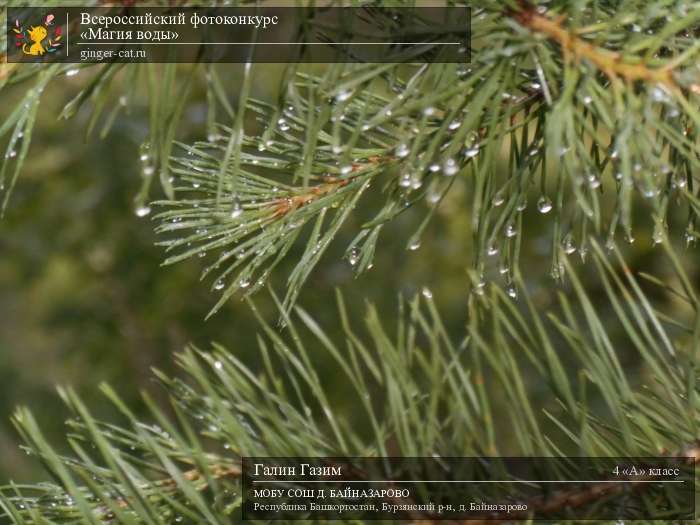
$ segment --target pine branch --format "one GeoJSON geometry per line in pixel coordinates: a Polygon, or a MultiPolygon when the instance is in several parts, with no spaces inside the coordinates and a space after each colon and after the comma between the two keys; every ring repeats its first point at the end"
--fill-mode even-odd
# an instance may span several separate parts
{"type": "MultiPolygon", "coordinates": [[[[292,306],[302,284],[352,210],[364,190],[396,162],[396,157],[385,149],[366,147],[348,148],[349,163],[334,167],[329,154],[334,138],[322,134],[318,139],[321,144],[313,174],[308,177],[313,184],[290,185],[280,179],[290,171],[303,165],[301,142],[291,147],[268,138],[262,149],[271,153],[242,152],[238,158],[238,172],[232,173],[224,168],[226,160],[220,160],[215,156],[217,148],[227,154],[226,147],[201,142],[192,147],[186,147],[188,156],[174,159],[182,168],[172,168],[188,186],[180,185],[175,188],[176,193],[197,196],[186,200],[166,201],[156,203],[172,209],[156,216],[163,222],[156,230],[160,233],[179,233],[186,229],[195,233],[163,242],[169,251],[185,246],[187,250],[166,260],[166,264],[177,262],[184,258],[225,249],[215,262],[203,271],[206,275],[226,265],[215,280],[213,289],[223,289],[222,296],[211,312],[218,310],[231,295],[242,289],[248,295],[261,287],[270,271],[290,249],[304,226],[314,222],[312,237],[290,278],[290,288],[284,303],[287,311],[292,306]],[[234,270],[238,272],[228,285],[224,284],[234,270]]],[[[275,134],[286,140],[290,138],[289,129],[303,130],[304,120],[288,111],[284,117],[277,118],[273,108],[250,100],[249,106],[257,111],[265,122],[273,116],[285,124],[275,134]]],[[[395,213],[393,206],[384,209],[376,219],[375,232],[395,213]]],[[[257,145],[256,139],[245,136],[241,142],[244,146],[257,145]]],[[[358,261],[351,246],[348,257],[353,265],[358,261]]],[[[222,127],[218,136],[225,137],[234,132],[222,127]]],[[[382,139],[369,134],[366,141],[379,143],[382,139]]],[[[359,263],[363,270],[372,263],[370,259],[359,263]]]]}
{"type": "MultiPolygon", "coordinates": [[[[629,494],[630,488],[629,478],[616,483],[604,483],[594,484],[587,487],[557,492],[546,498],[542,497],[524,502],[528,511],[526,512],[518,511],[498,513],[494,513],[487,519],[451,520],[421,519],[411,521],[411,525],[496,525],[522,520],[528,520],[534,510],[540,517],[555,514],[565,509],[577,509],[604,499],[608,499],[617,495],[629,494]]],[[[684,465],[697,465],[700,452],[697,442],[668,457],[685,460],[684,465]]],[[[644,480],[652,480],[654,476],[639,476],[634,479],[641,483],[631,483],[631,490],[639,493],[650,487],[644,480]]]]}
{"type": "Polygon", "coordinates": [[[593,64],[613,82],[618,82],[622,79],[629,82],[642,81],[660,85],[669,90],[676,90],[677,86],[672,74],[672,67],[649,68],[645,63],[627,63],[623,61],[624,57],[620,53],[597,47],[573,34],[561,25],[566,16],[561,16],[553,19],[537,14],[534,7],[530,5],[528,9],[518,12],[515,19],[523,25],[552,39],[560,45],[567,61],[572,59],[577,60],[585,59],[593,64]]]}
{"type": "MultiPolygon", "coordinates": [[[[370,268],[383,225],[400,213],[426,199],[428,206],[425,223],[407,240],[407,248],[417,248],[430,219],[459,174],[472,200],[473,267],[477,284],[491,278],[497,264],[511,288],[519,265],[523,211],[534,201],[539,212],[552,218],[552,276],[561,276],[560,246],[586,257],[590,238],[604,236],[612,243],[619,231],[631,243],[634,239],[633,209],[647,209],[656,243],[665,237],[666,225],[678,217],[687,217],[686,239],[690,244],[696,237],[698,216],[696,171],[700,166],[700,148],[696,140],[700,122],[696,106],[698,75],[691,66],[699,48],[691,37],[697,30],[699,10],[689,10],[682,18],[669,20],[652,5],[632,2],[620,12],[614,6],[585,3],[574,13],[565,2],[538,4],[518,1],[506,12],[500,2],[487,2],[473,11],[473,60],[470,67],[437,64],[415,67],[396,64],[331,65],[318,79],[302,74],[293,82],[299,65],[290,65],[284,77],[291,82],[274,106],[248,99],[255,68],[247,68],[237,109],[231,104],[216,67],[192,67],[182,83],[174,82],[176,66],[134,65],[121,71],[109,64],[92,68],[97,72],[62,114],[68,118],[88,102],[95,106],[89,130],[103,117],[105,134],[120,111],[131,106],[141,77],[149,94],[150,135],[141,148],[143,180],[134,202],[137,215],[148,216],[155,173],[171,208],[179,207],[171,179],[186,173],[171,169],[182,161],[170,158],[185,98],[205,70],[208,142],[226,141],[217,160],[209,159],[217,170],[215,207],[207,206],[210,216],[199,215],[203,223],[215,224],[225,213],[238,214],[237,198],[222,195],[223,188],[234,192],[239,169],[250,169],[248,151],[275,142],[274,157],[258,156],[263,168],[275,170],[280,177],[259,189],[256,196],[269,203],[277,199],[274,190],[288,184],[292,206],[301,201],[308,185],[327,184],[319,178],[323,171],[341,179],[356,159],[378,158],[383,168],[365,179],[388,178],[386,207],[360,230],[346,253],[358,273],[370,268]],[[507,171],[494,169],[504,150],[508,155],[507,171]],[[231,122],[223,127],[215,125],[218,110],[231,122]],[[116,98],[118,102],[106,118],[102,113],[116,98]],[[653,33],[642,39],[636,35],[642,28],[653,33]],[[256,125],[248,126],[250,114],[258,117],[256,125]],[[119,80],[127,90],[110,89],[119,80]],[[221,210],[223,197],[232,210],[221,210]],[[285,116],[290,106],[297,116],[285,116]]],[[[5,187],[5,206],[20,172],[34,123],[18,110],[0,129],[0,135],[11,133],[0,180],[13,168],[5,187]]],[[[277,263],[268,258],[229,281],[228,273],[213,281],[227,299],[246,283],[246,295],[277,263]]],[[[307,251],[290,280],[290,292],[285,302],[289,310],[306,278],[328,245],[345,220],[327,226],[318,257],[307,251]]],[[[66,71],[62,66],[46,75],[24,102],[37,106],[42,85],[66,71]]],[[[39,69],[18,68],[7,78],[14,83],[34,77],[39,69]]],[[[349,203],[367,189],[360,184],[341,192],[349,203]]],[[[293,246],[270,235],[266,237],[279,255],[293,246]]],[[[197,143],[195,151],[207,149],[211,144],[197,143]]],[[[329,194],[310,202],[332,201],[329,194]]],[[[320,233],[322,220],[318,214],[316,228],[320,233]]]]}
{"type": "MultiPolygon", "coordinates": [[[[191,349],[179,358],[188,380],[157,375],[172,398],[172,419],[146,399],[157,427],[140,422],[108,387],[104,391],[125,417],[124,426],[98,421],[71,391],[62,393],[75,418],[69,425],[70,456],[57,453],[28,411],[22,408],[14,419],[26,442],[54,479],[53,485],[7,486],[0,501],[12,523],[79,522],[156,523],[163,520],[214,523],[229,523],[239,507],[239,458],[247,455],[494,456],[511,449],[522,455],[644,456],[697,447],[698,399],[694,361],[700,342],[700,295],[671,247],[667,224],[682,217],[688,241],[695,240],[700,211],[697,174],[700,165],[697,56],[698,8],[673,19],[658,4],[581,2],[575,12],[567,2],[515,3],[505,18],[501,2],[489,1],[474,10],[472,65],[335,64],[313,77],[290,65],[284,92],[275,105],[253,99],[256,67],[245,66],[235,108],[216,69],[194,64],[180,83],[178,66],[97,66],[62,114],[68,118],[87,104],[94,108],[88,131],[102,121],[104,134],[141,85],[148,89],[150,131],[141,149],[143,181],[136,200],[136,215],[149,216],[151,185],[157,172],[164,195],[156,218],[171,264],[196,255],[213,259],[203,272],[222,294],[212,313],[236,293],[252,294],[294,247],[301,247],[282,300],[274,297],[288,332],[281,334],[261,319],[260,349],[265,370],[252,372],[222,347],[208,353],[191,349]],[[345,340],[332,341],[309,313],[294,305],[304,282],[369,191],[380,192],[385,202],[359,229],[345,254],[358,273],[371,267],[383,227],[407,209],[426,202],[425,220],[406,244],[415,251],[428,222],[455,183],[468,190],[474,253],[468,325],[460,341],[449,338],[428,290],[400,309],[397,336],[390,337],[378,312],[368,308],[365,339],[356,335],[341,297],[338,307],[345,340]],[[546,309],[529,294],[519,270],[523,223],[533,200],[539,213],[551,218],[552,274],[562,282],[557,302],[546,309]],[[634,209],[645,209],[654,228],[653,239],[666,254],[672,278],[642,277],[660,289],[651,297],[615,245],[617,232],[634,241],[634,209]],[[184,102],[204,69],[208,105],[207,140],[184,146],[175,140],[184,102]],[[333,391],[312,362],[317,352],[327,352],[356,396],[351,415],[334,408],[333,391]],[[631,350],[649,373],[650,385],[635,385],[620,359],[620,347],[631,350]],[[532,396],[525,378],[538,376],[558,405],[544,405],[532,396]],[[597,277],[605,305],[593,300],[581,276],[589,267],[597,277]],[[500,421],[505,417],[516,444],[504,442],[500,421]],[[669,296],[681,303],[673,318],[664,310],[669,296]],[[591,264],[583,268],[571,259],[576,251],[591,264]],[[550,439],[551,424],[564,438],[550,439]],[[606,410],[592,410],[592,398],[606,410]]],[[[0,126],[0,136],[9,136],[0,184],[6,182],[5,205],[25,161],[44,86],[69,70],[59,65],[46,68],[0,68],[0,86],[31,82],[22,104],[0,126]]],[[[601,495],[595,487],[538,503],[546,510],[573,503],[588,504],[601,495]]]]}
{"type": "MultiPolygon", "coordinates": [[[[644,457],[673,454],[696,457],[698,393],[692,356],[700,344],[698,295],[693,287],[670,291],[688,305],[670,324],[656,306],[663,305],[664,293],[645,296],[638,280],[617,254],[612,262],[596,244],[591,255],[609,304],[594,308],[571,262],[564,256],[572,292],[543,313],[526,294],[519,309],[504,290],[494,285],[473,300],[464,340],[450,341],[428,290],[400,311],[397,336],[389,337],[377,312],[371,306],[366,316],[367,341],[359,337],[339,296],[339,316],[345,332],[345,348],[329,337],[308,312],[296,307],[294,321],[281,310],[287,324],[286,337],[261,320],[260,350],[265,364],[261,373],[252,372],[222,347],[210,352],[189,351],[178,358],[190,381],[157,374],[172,397],[175,416],[172,421],[147,398],[156,426],[139,422],[108,387],[103,390],[127,419],[127,427],[97,421],[71,391],[62,395],[77,417],[70,425],[69,441],[75,457],[60,456],[45,440],[29,412],[22,409],[15,420],[26,442],[53,475],[58,485],[6,488],[2,502],[13,524],[38,523],[40,515],[52,520],[80,517],[93,524],[110,516],[120,522],[149,523],[149,516],[184,516],[184,521],[227,523],[240,502],[226,491],[238,492],[239,461],[241,456],[403,456],[407,457],[504,455],[503,420],[517,441],[510,454],[560,457],[567,453],[590,457],[644,457]],[[345,391],[336,379],[329,385],[311,363],[323,351],[337,364],[347,386],[356,398],[351,414],[333,409],[332,392],[345,391]],[[617,348],[633,349],[650,372],[648,385],[633,386],[617,355],[617,348]],[[529,393],[523,381],[534,372],[559,406],[544,406],[529,393]],[[547,420],[570,440],[550,441],[547,420]],[[608,405],[608,416],[590,408],[595,399],[608,405]],[[366,422],[358,427],[356,417],[366,422]]],[[[537,503],[545,512],[566,504],[586,504],[603,495],[594,489],[558,494],[537,503]]],[[[669,247],[668,259],[679,283],[690,284],[669,247]]]]}
{"type": "MultiPolygon", "coordinates": [[[[476,249],[472,262],[478,285],[495,274],[493,261],[496,256],[508,287],[513,289],[522,238],[520,227],[528,202],[535,197],[539,213],[552,215],[552,275],[558,280],[563,273],[558,248],[586,257],[591,239],[603,235],[611,245],[619,228],[630,243],[634,241],[632,214],[634,207],[648,207],[653,221],[655,243],[664,239],[668,214],[686,213],[669,205],[674,200],[686,203],[689,218],[685,238],[692,243],[697,216],[693,170],[700,165],[700,150],[694,137],[700,121],[687,94],[692,95],[697,77],[687,68],[698,49],[681,38],[669,39],[663,52],[670,60],[653,59],[654,64],[627,50],[615,23],[565,27],[565,15],[553,15],[562,6],[552,5],[547,11],[525,3],[508,14],[528,32],[504,31],[501,11],[490,5],[474,12],[474,65],[457,82],[433,82],[438,66],[418,68],[394,84],[402,104],[371,97],[382,90],[377,82],[358,83],[353,75],[344,75],[325,88],[327,80],[304,77],[290,95],[260,121],[265,126],[261,134],[248,136],[242,146],[265,148],[270,137],[278,136],[278,144],[291,143],[291,150],[280,149],[286,169],[301,170],[305,186],[312,171],[333,170],[328,164],[332,156],[318,154],[318,150],[336,152],[336,167],[351,158],[376,157],[394,179],[383,187],[388,196],[386,208],[376,219],[365,224],[346,254],[358,273],[371,267],[381,225],[398,213],[427,199],[429,209],[426,221],[406,244],[411,250],[420,246],[420,237],[439,202],[448,197],[452,174],[464,175],[472,198],[472,233],[476,249]],[[617,49],[611,50],[589,42],[592,33],[604,40],[606,31],[614,34],[617,49]],[[494,174],[494,163],[504,149],[510,152],[507,172],[494,174]],[[353,148],[354,142],[366,138],[373,148],[371,152],[353,148]],[[299,114],[291,120],[282,113],[287,100],[299,114]],[[313,148],[303,142],[303,137],[318,136],[313,148]],[[547,45],[548,40],[558,45],[562,58],[547,45]],[[349,117],[342,126],[327,117],[349,117]],[[343,151],[344,130],[352,143],[343,151]],[[495,96],[501,100],[498,104],[488,104],[495,96]]],[[[301,278],[292,277],[286,307],[291,307],[307,273],[301,278]]],[[[693,30],[695,15],[675,24],[677,33],[693,30]]],[[[364,66],[370,79],[386,72],[391,66],[364,66]]],[[[301,187],[291,194],[290,208],[307,199],[301,187]]],[[[229,284],[213,311],[240,288],[229,284]]],[[[260,103],[251,100],[248,109],[260,114],[260,103]]],[[[648,56],[660,42],[645,42],[648,56]]],[[[243,284],[256,280],[241,270],[243,284]]],[[[584,9],[576,17],[579,22],[589,14],[584,9]]],[[[202,248],[189,250],[188,255],[205,253],[202,248]]],[[[226,159],[217,169],[221,179],[226,159]]],[[[189,235],[178,242],[196,240],[189,235]]],[[[215,290],[223,284],[216,278],[215,290]]]]}

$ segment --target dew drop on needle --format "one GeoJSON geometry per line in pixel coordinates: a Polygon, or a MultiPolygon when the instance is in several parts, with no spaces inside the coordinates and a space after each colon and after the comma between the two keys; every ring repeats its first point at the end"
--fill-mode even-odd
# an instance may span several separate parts
{"type": "Polygon", "coordinates": [[[543,196],[538,200],[537,207],[539,212],[543,214],[549,213],[553,207],[552,202],[547,196],[543,196]]]}
{"type": "Polygon", "coordinates": [[[152,209],[148,206],[142,205],[144,206],[138,206],[135,210],[136,215],[139,217],[144,217],[150,214],[152,209]]]}

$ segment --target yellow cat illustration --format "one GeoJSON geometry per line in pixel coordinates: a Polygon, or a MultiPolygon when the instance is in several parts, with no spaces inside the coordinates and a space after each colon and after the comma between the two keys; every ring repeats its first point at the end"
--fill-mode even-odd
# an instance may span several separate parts
{"type": "Polygon", "coordinates": [[[32,27],[29,31],[27,31],[29,38],[33,43],[27,51],[28,44],[25,43],[22,48],[24,53],[30,55],[43,55],[46,51],[41,42],[47,37],[47,29],[43,26],[32,27]]]}

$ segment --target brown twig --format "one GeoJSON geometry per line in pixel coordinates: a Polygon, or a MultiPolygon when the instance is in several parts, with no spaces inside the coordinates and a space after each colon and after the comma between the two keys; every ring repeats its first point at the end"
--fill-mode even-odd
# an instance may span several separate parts
{"type": "Polygon", "coordinates": [[[365,163],[353,163],[351,173],[356,174],[343,178],[331,178],[326,182],[322,184],[308,188],[302,193],[288,197],[277,199],[272,203],[275,210],[272,217],[281,217],[293,211],[337,190],[346,186],[358,177],[360,172],[369,167],[374,167],[383,162],[393,161],[393,157],[387,157],[373,156],[366,159],[365,163]]]}
{"type": "Polygon", "coordinates": [[[340,179],[342,180],[333,181],[309,188],[307,192],[285,198],[278,199],[273,202],[275,209],[273,216],[278,217],[286,215],[291,211],[295,210],[312,202],[347,185],[353,179],[340,179]]]}
{"type": "Polygon", "coordinates": [[[563,22],[566,16],[551,17],[538,13],[528,2],[522,1],[520,10],[509,13],[517,22],[533,31],[546,36],[555,42],[561,47],[566,60],[585,60],[592,64],[614,82],[622,80],[629,82],[641,81],[659,85],[671,91],[676,91],[679,87],[673,75],[673,64],[651,69],[647,64],[625,61],[621,53],[596,46],[583,39],[574,32],[564,27],[563,22]]]}

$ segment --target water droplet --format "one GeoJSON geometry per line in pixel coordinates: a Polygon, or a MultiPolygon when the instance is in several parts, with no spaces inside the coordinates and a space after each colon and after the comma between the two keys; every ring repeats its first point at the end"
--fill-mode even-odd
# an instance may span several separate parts
{"type": "Polygon", "coordinates": [[[430,289],[426,287],[425,286],[422,290],[422,295],[427,299],[432,299],[433,295],[430,289]]]}
{"type": "Polygon", "coordinates": [[[250,285],[250,281],[248,278],[244,277],[240,279],[239,283],[239,287],[242,288],[246,288],[250,285]]]}
{"type": "Polygon", "coordinates": [[[506,224],[505,233],[506,237],[512,238],[512,237],[516,236],[517,232],[517,229],[515,224],[513,221],[509,221],[507,225],[506,224]]]}
{"type": "Polygon", "coordinates": [[[340,167],[340,172],[342,175],[346,175],[353,171],[351,170],[353,169],[351,164],[347,164],[340,167]]]}
{"type": "Polygon", "coordinates": [[[585,105],[589,105],[592,101],[592,97],[587,95],[583,97],[583,101],[585,105]]]}
{"type": "Polygon", "coordinates": [[[143,176],[148,177],[152,176],[153,175],[155,170],[153,166],[149,165],[145,166],[144,165],[142,172],[143,176]]]}
{"type": "Polygon", "coordinates": [[[225,284],[223,280],[217,280],[214,284],[214,289],[216,290],[220,290],[224,288],[225,284]]]}
{"type": "Polygon", "coordinates": [[[498,254],[499,250],[498,246],[494,243],[491,243],[487,248],[486,252],[488,256],[494,256],[498,254]]]}
{"type": "Polygon", "coordinates": [[[431,106],[427,106],[423,111],[423,114],[426,116],[431,116],[435,114],[435,108],[431,106]]]}
{"type": "Polygon", "coordinates": [[[451,158],[445,160],[443,167],[443,172],[445,176],[453,176],[457,173],[459,169],[457,164],[455,160],[451,158]]]}
{"type": "Polygon", "coordinates": [[[149,161],[150,159],[150,155],[147,151],[151,148],[147,145],[142,145],[141,148],[141,152],[139,158],[141,162],[145,163],[149,161]]]}
{"type": "Polygon", "coordinates": [[[596,189],[600,187],[601,183],[600,179],[594,174],[589,174],[587,177],[588,183],[590,188],[592,189],[596,189]]]}
{"type": "Polygon", "coordinates": [[[539,212],[543,214],[549,213],[553,209],[552,201],[547,197],[543,195],[539,199],[537,203],[537,207],[539,212]]]}
{"type": "Polygon", "coordinates": [[[664,239],[664,229],[662,225],[657,223],[654,228],[652,236],[652,240],[654,245],[657,245],[662,243],[664,239]]]}
{"type": "Polygon", "coordinates": [[[673,177],[672,183],[674,187],[682,190],[683,189],[687,186],[687,180],[684,176],[680,175],[679,176],[673,177]]]}
{"type": "Polygon", "coordinates": [[[431,163],[428,168],[430,172],[435,173],[439,171],[440,171],[440,165],[437,163],[431,163]]]}
{"type": "Polygon", "coordinates": [[[402,174],[399,180],[399,186],[406,188],[410,186],[411,184],[411,179],[410,174],[406,173],[402,174]]]}
{"type": "Polygon", "coordinates": [[[8,151],[6,155],[6,158],[12,158],[16,157],[17,153],[15,149],[8,151]]]}
{"type": "Polygon", "coordinates": [[[517,295],[518,296],[516,287],[512,284],[511,284],[507,287],[506,291],[509,297],[513,299],[517,299],[517,295]]]}
{"type": "Polygon", "coordinates": [[[579,255],[583,263],[584,262],[585,262],[588,251],[589,250],[585,242],[582,242],[580,248],[578,249],[579,255]]]}
{"type": "Polygon", "coordinates": [[[139,217],[144,217],[150,214],[152,209],[148,206],[142,205],[143,206],[138,206],[135,210],[136,215],[139,217]]]}
{"type": "Polygon", "coordinates": [[[403,158],[407,156],[410,152],[410,150],[406,144],[402,143],[396,147],[395,153],[398,158],[403,158]]]}
{"type": "Polygon", "coordinates": [[[521,212],[525,210],[527,206],[527,198],[524,194],[519,200],[517,205],[516,207],[516,211],[521,212]]]}
{"type": "Polygon", "coordinates": [[[426,199],[429,203],[434,204],[435,204],[440,201],[441,194],[435,186],[431,186],[427,192],[426,195],[426,199]]]}
{"type": "Polygon", "coordinates": [[[563,248],[565,253],[569,255],[574,253],[577,249],[572,235],[571,234],[567,234],[563,241],[563,248]]]}
{"type": "Polygon", "coordinates": [[[668,95],[665,89],[661,86],[657,86],[652,90],[651,95],[652,99],[656,102],[667,102],[669,99],[668,95]]]}
{"type": "Polygon", "coordinates": [[[695,243],[696,239],[695,235],[690,231],[686,230],[684,234],[684,239],[686,243],[687,246],[690,246],[695,243]]]}
{"type": "Polygon", "coordinates": [[[455,130],[461,126],[461,121],[458,120],[454,120],[448,125],[448,129],[451,130],[455,130]]]}
{"type": "Polygon", "coordinates": [[[478,155],[479,151],[479,146],[472,146],[474,147],[467,148],[464,152],[464,156],[467,158],[472,158],[478,155]]]}
{"type": "Polygon", "coordinates": [[[77,75],[79,73],[79,69],[77,68],[73,68],[66,71],[65,76],[67,76],[69,77],[77,75]]]}
{"type": "Polygon", "coordinates": [[[409,247],[408,245],[409,250],[414,251],[418,250],[420,248],[421,244],[420,240],[414,240],[410,242],[409,247]]]}
{"type": "Polygon", "coordinates": [[[563,266],[561,266],[557,264],[556,264],[552,266],[550,273],[551,277],[556,281],[560,281],[563,277],[563,266]]]}
{"type": "Polygon", "coordinates": [[[233,202],[232,208],[230,214],[231,219],[235,219],[241,216],[243,212],[243,209],[239,200],[235,199],[233,202]]]}
{"type": "Polygon", "coordinates": [[[359,254],[357,249],[353,248],[350,252],[348,256],[348,261],[351,266],[355,266],[357,263],[359,259],[359,254]]]}
{"type": "Polygon", "coordinates": [[[282,117],[278,119],[277,123],[281,131],[287,131],[291,128],[290,127],[286,120],[282,117]]]}
{"type": "Polygon", "coordinates": [[[659,194],[660,190],[659,190],[654,187],[649,187],[645,189],[644,189],[642,193],[645,198],[650,199],[659,194]]]}
{"type": "Polygon", "coordinates": [[[420,188],[422,186],[423,182],[421,178],[418,174],[417,174],[412,177],[411,178],[410,185],[412,189],[416,190],[420,188]]]}
{"type": "Polygon", "coordinates": [[[337,94],[335,98],[337,102],[342,102],[350,98],[352,94],[352,91],[346,90],[337,94]]]}
{"type": "Polygon", "coordinates": [[[505,201],[505,199],[504,195],[500,192],[498,192],[493,198],[492,203],[494,207],[498,207],[502,205],[505,201]]]}

